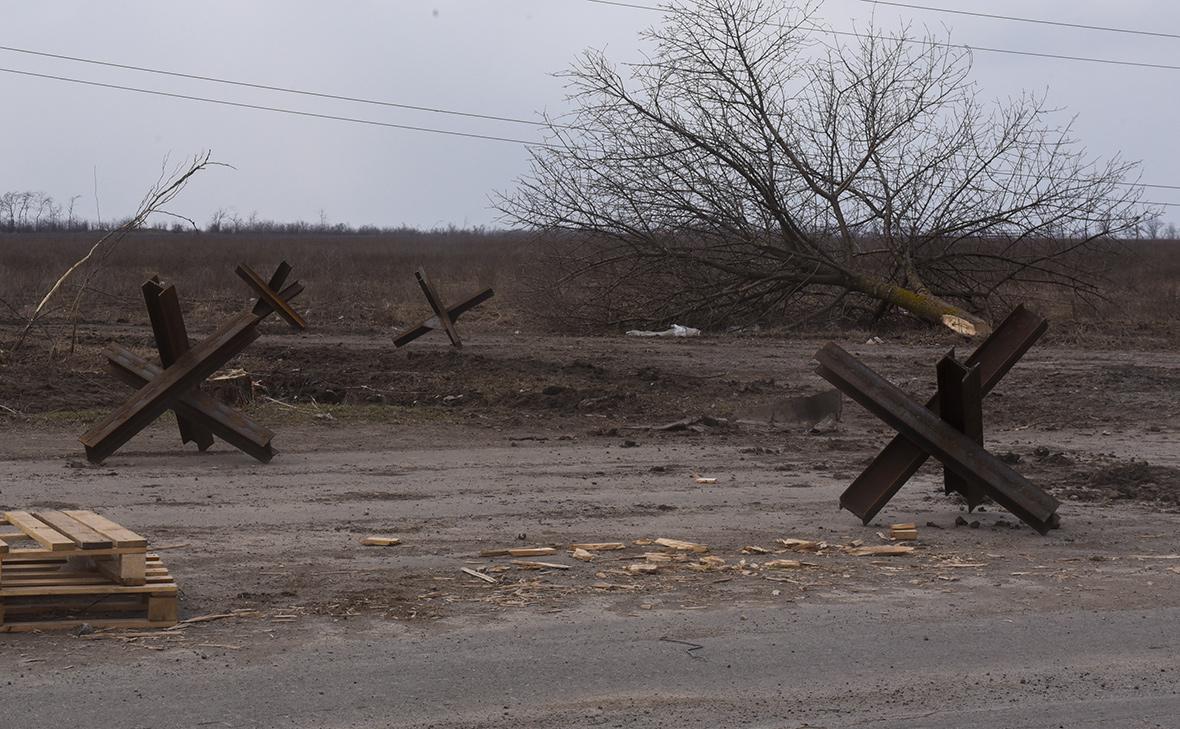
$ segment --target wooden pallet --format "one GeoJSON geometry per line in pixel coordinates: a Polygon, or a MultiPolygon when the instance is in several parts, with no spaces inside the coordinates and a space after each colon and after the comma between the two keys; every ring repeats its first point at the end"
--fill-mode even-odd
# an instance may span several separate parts
{"type": "Polygon", "coordinates": [[[98,628],[160,628],[175,625],[178,619],[177,587],[167,569],[157,555],[148,553],[143,585],[122,585],[96,569],[88,557],[59,557],[15,559],[6,562],[0,578],[0,632],[12,632],[69,629],[85,624],[98,628]]]}
{"type": "Polygon", "coordinates": [[[0,516],[0,632],[70,628],[86,623],[96,627],[167,627],[177,622],[177,587],[159,557],[147,553],[145,538],[89,510],[35,512],[9,511],[0,516]]]}
{"type": "Polygon", "coordinates": [[[96,569],[121,585],[145,585],[145,571],[146,539],[114,522],[91,511],[71,510],[38,512],[16,511],[4,512],[0,520],[0,580],[7,564],[13,561],[57,557],[84,557],[92,561],[96,569]]]}

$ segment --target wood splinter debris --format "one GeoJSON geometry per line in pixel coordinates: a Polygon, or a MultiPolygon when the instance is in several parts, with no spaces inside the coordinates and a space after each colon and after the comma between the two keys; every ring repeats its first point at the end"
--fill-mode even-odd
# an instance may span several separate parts
{"type": "Polygon", "coordinates": [[[586,562],[592,561],[594,557],[591,552],[581,548],[576,548],[572,550],[571,556],[575,559],[586,562]]]}
{"type": "Polygon", "coordinates": [[[823,542],[793,538],[786,539],[778,539],[776,542],[787,549],[792,551],[809,552],[817,552],[828,546],[823,542]]]}
{"type": "Polygon", "coordinates": [[[653,574],[659,571],[661,565],[658,563],[646,562],[627,565],[626,571],[633,574],[653,574]]]}
{"type": "Polygon", "coordinates": [[[660,546],[676,551],[682,551],[698,553],[703,553],[708,552],[709,548],[705,545],[675,539],[665,538],[654,539],[654,544],[660,546]]]}
{"type": "MultiPolygon", "coordinates": [[[[645,561],[653,563],[670,563],[675,560],[675,556],[662,552],[650,552],[642,554],[642,557],[645,561]]],[[[677,555],[682,560],[687,558],[682,555],[677,555]]]]}
{"type": "Polygon", "coordinates": [[[461,571],[466,574],[477,578],[485,582],[492,584],[497,584],[498,580],[495,578],[482,572],[466,567],[462,567],[461,571]]]}
{"type": "Polygon", "coordinates": [[[900,556],[909,554],[915,551],[915,547],[900,545],[879,545],[877,546],[867,546],[850,548],[846,550],[848,555],[855,556],[900,556]]]}
{"type": "Polygon", "coordinates": [[[918,539],[918,533],[916,524],[912,523],[900,523],[891,525],[890,532],[890,538],[899,541],[913,541],[918,539]]]}
{"type": "Polygon", "coordinates": [[[798,560],[788,559],[773,559],[762,564],[763,568],[768,569],[797,569],[802,567],[803,563],[798,560]]]}
{"type": "Polygon", "coordinates": [[[716,477],[703,477],[698,474],[694,473],[693,476],[694,480],[697,484],[708,485],[712,485],[717,484],[718,480],[716,477]]]}
{"type": "Polygon", "coordinates": [[[362,539],[361,544],[365,546],[395,546],[401,544],[401,540],[397,538],[370,536],[362,539]]]}
{"type": "Polygon", "coordinates": [[[538,561],[520,560],[512,560],[511,563],[521,569],[529,570],[548,569],[568,570],[572,567],[564,564],[538,561]]]}
{"type": "Polygon", "coordinates": [[[583,543],[571,544],[570,548],[574,550],[581,550],[589,552],[604,551],[613,551],[625,549],[626,545],[620,542],[608,542],[604,543],[583,543]]]}
{"type": "Polygon", "coordinates": [[[550,547],[535,547],[531,548],[507,548],[485,549],[480,552],[480,557],[499,557],[508,556],[520,558],[547,556],[557,554],[558,549],[550,547]]]}

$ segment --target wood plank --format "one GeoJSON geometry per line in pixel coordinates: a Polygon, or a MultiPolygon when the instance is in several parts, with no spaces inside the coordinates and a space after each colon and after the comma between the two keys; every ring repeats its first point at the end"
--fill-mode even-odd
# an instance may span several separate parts
{"type": "MultiPolygon", "coordinates": [[[[43,616],[67,609],[72,606],[62,598],[49,598],[43,601],[27,598],[23,598],[19,600],[12,600],[5,606],[9,616],[22,615],[38,615],[43,616]]],[[[144,611],[146,599],[143,595],[134,595],[121,599],[104,599],[101,604],[103,613],[108,614],[120,612],[144,611]]],[[[78,598],[78,600],[93,600],[90,598],[78,598]]]]}
{"type": "Polygon", "coordinates": [[[82,572],[68,572],[56,569],[22,570],[10,569],[6,568],[4,574],[3,585],[13,584],[18,581],[22,581],[31,579],[50,578],[60,581],[67,578],[85,576],[87,573],[93,575],[93,572],[88,573],[82,572]]]}
{"type": "Polygon", "coordinates": [[[92,511],[82,510],[67,510],[62,513],[87,526],[112,540],[116,549],[146,547],[148,541],[143,537],[129,530],[115,522],[92,511]]]}
{"type": "Polygon", "coordinates": [[[106,584],[94,585],[69,585],[30,587],[0,587],[0,597],[32,597],[82,595],[108,595],[131,594],[164,593],[176,592],[177,588],[174,583],[160,583],[137,586],[128,586],[114,585],[107,580],[106,584]]]}
{"type": "MultiPolygon", "coordinates": [[[[12,511],[3,513],[9,523],[18,528],[27,536],[35,541],[45,549],[51,552],[69,551],[75,548],[75,542],[71,539],[36,518],[28,512],[20,511],[12,511]]],[[[19,554],[22,550],[13,550],[12,554],[19,554]]]]}
{"type": "Polygon", "coordinates": [[[156,622],[141,618],[134,619],[103,619],[23,622],[0,624],[0,633],[39,632],[58,630],[70,630],[86,624],[96,628],[140,629],[153,628],[166,628],[174,626],[177,621],[160,621],[156,622]]]}
{"type": "MultiPolygon", "coordinates": [[[[62,551],[51,551],[38,547],[34,548],[11,548],[9,555],[5,559],[5,564],[14,564],[20,562],[35,561],[62,555],[62,551]]],[[[88,557],[106,556],[126,554],[143,553],[142,548],[134,548],[89,550],[84,554],[88,557]]],[[[71,540],[71,550],[76,549],[71,540]]],[[[77,554],[81,554],[81,550],[77,550],[77,554]]]]}
{"type": "Polygon", "coordinates": [[[175,624],[178,620],[178,603],[175,595],[149,595],[147,607],[147,616],[149,621],[160,623],[168,623],[175,624]]]}
{"type": "Polygon", "coordinates": [[[0,554],[7,554],[9,550],[8,544],[2,539],[0,539],[0,554]]]}
{"type": "Polygon", "coordinates": [[[526,570],[543,569],[569,570],[572,566],[559,563],[527,560],[511,560],[511,564],[526,570]]]}
{"type": "Polygon", "coordinates": [[[90,573],[92,574],[74,576],[64,579],[56,575],[32,577],[23,577],[5,580],[1,589],[16,588],[85,585],[112,585],[111,581],[106,576],[90,573]]]}
{"type": "Polygon", "coordinates": [[[118,584],[127,585],[144,585],[149,576],[155,576],[155,570],[147,571],[144,554],[136,554],[94,559],[95,568],[102,574],[118,584]]]}
{"type": "MultiPolygon", "coordinates": [[[[49,581],[45,584],[67,585],[107,583],[115,586],[119,585],[108,577],[99,569],[94,569],[82,571],[59,571],[47,570],[18,572],[6,569],[3,575],[3,587],[26,585],[36,581],[49,581]]],[[[164,570],[153,570],[141,575],[139,584],[149,581],[160,583],[172,581],[172,577],[164,570]]]]}
{"type": "Polygon", "coordinates": [[[558,549],[550,547],[535,547],[531,548],[511,548],[507,551],[511,557],[530,557],[547,556],[557,554],[558,549]]]}
{"type": "Polygon", "coordinates": [[[113,541],[87,526],[58,511],[35,512],[34,516],[73,540],[76,545],[85,550],[114,548],[113,541]]]}
{"type": "Polygon", "coordinates": [[[466,567],[462,567],[461,570],[464,573],[489,583],[495,584],[499,581],[495,578],[482,572],[466,567]]]}

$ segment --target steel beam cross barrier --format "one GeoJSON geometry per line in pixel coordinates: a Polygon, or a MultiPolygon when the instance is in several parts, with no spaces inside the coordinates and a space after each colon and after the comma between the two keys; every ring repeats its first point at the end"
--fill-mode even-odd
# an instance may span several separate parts
{"type": "Polygon", "coordinates": [[[394,345],[399,348],[435,329],[440,328],[444,329],[453,346],[461,349],[462,345],[455,323],[459,316],[494,296],[494,290],[490,288],[481,291],[450,308],[445,305],[423,267],[419,267],[415,274],[418,283],[433,312],[434,316],[395,338],[394,345]]]}
{"type": "MultiPolygon", "coordinates": [[[[837,345],[829,343],[817,353],[818,373],[899,433],[901,438],[922,454],[918,466],[928,453],[941,461],[949,474],[946,481],[948,488],[961,489],[972,499],[979,499],[985,494],[1043,534],[1058,526],[1059,519],[1056,513],[1059,503],[1054,497],[1033,485],[997,458],[986,451],[976,439],[976,419],[972,411],[981,398],[983,367],[977,364],[971,368],[942,364],[944,383],[957,379],[958,387],[946,387],[942,395],[960,400],[954,408],[947,407],[949,421],[940,416],[930,407],[924,408],[837,345]],[[961,431],[953,419],[965,424],[961,431]]],[[[877,482],[882,456],[878,457],[860,477],[881,486],[893,486],[877,482]]]]}
{"type": "Polygon", "coordinates": [[[199,384],[242,351],[259,336],[257,325],[271,313],[276,311],[295,326],[307,326],[302,317],[291,308],[289,301],[304,290],[298,282],[279,291],[292,269],[284,261],[267,283],[247,266],[238,266],[238,272],[258,294],[259,298],[252,311],[243,312],[224,324],[211,336],[194,346],[190,345],[175,288],[162,285],[156,276],[142,286],[162,367],[147,361],[122,347],[114,346],[107,352],[108,368],[116,378],[136,389],[135,395],[81,437],[89,461],[97,463],[105,459],[168,409],[176,413],[183,442],[195,442],[202,451],[211,446],[215,435],[264,463],[273,458],[272,433],[246,416],[200,391],[199,384]]]}
{"type": "MultiPolygon", "coordinates": [[[[928,457],[928,453],[902,435],[897,435],[840,496],[840,507],[850,510],[867,525],[919,469],[928,457]]],[[[978,368],[982,397],[991,391],[1044,333],[1048,327],[1047,321],[1019,305],[969,357],[964,364],[966,368],[978,368]]],[[[937,414],[942,412],[940,397],[937,393],[928,402],[926,407],[937,414]]],[[[953,477],[947,486],[955,483],[953,477]]]]}

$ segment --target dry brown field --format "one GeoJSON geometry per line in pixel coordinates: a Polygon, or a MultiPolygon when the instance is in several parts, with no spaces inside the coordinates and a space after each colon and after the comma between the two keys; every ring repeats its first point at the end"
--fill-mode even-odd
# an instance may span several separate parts
{"type": "MultiPolygon", "coordinates": [[[[949,332],[894,323],[872,333],[851,323],[807,332],[711,333],[687,340],[639,340],[605,328],[590,336],[563,333],[529,303],[535,257],[520,236],[458,233],[384,238],[148,236],[127,241],[94,280],[72,353],[62,345],[52,357],[43,331],[12,353],[21,321],[10,311],[0,323],[0,509],[93,508],[137,529],[160,547],[182,589],[182,617],[233,616],[160,634],[26,635],[0,637],[0,677],[21,726],[48,726],[85,700],[97,725],[158,725],[162,704],[120,698],[144,686],[199,726],[327,726],[853,726],[864,715],[881,727],[969,725],[985,715],[1002,726],[1049,726],[1024,719],[1052,703],[1059,716],[1163,727],[1175,711],[1177,633],[1167,627],[1180,611],[1180,272],[1174,244],[1135,245],[1110,269],[1112,302],[1095,311],[1051,293],[1030,303],[1051,318],[1051,330],[985,401],[986,446],[1062,500],[1063,527],[1043,538],[991,504],[974,513],[942,492],[941,471],[929,464],[870,526],[837,508],[838,494],[888,439],[889,430],[852,402],[835,430],[735,422],[773,400],[822,391],[810,357],[825,341],[835,340],[920,400],[934,388],[933,362],[952,345],[965,353],[973,345],[949,332]],[[264,271],[285,257],[309,288],[296,304],[312,324],[305,333],[268,320],[261,339],[234,362],[258,384],[243,409],[276,431],[277,458],[264,466],[220,443],[205,455],[179,445],[172,416],[163,417],[99,467],[87,464],[77,436],[129,393],[103,372],[102,349],[114,341],[149,357],[154,349],[137,287],[152,273],[177,283],[195,337],[250,301],[231,269],[242,260],[264,271]],[[460,322],[467,346],[454,351],[438,331],[398,351],[391,336],[427,314],[411,272],[425,264],[450,298],[490,285],[498,297],[460,322]],[[843,546],[881,543],[890,522],[917,522],[920,537],[913,555],[883,559],[852,557],[843,546]],[[634,570],[659,536],[703,543],[721,563],[677,558],[652,571],[634,570]],[[480,551],[509,546],[553,547],[565,569],[530,569],[480,551]],[[569,557],[571,543],[612,541],[627,547],[584,562],[569,557]],[[658,432],[643,428],[695,415],[718,419],[699,431],[658,432]],[[777,539],[825,541],[818,554],[789,553],[777,539]],[[400,547],[361,547],[366,535],[397,536],[400,547]],[[764,568],[768,559],[802,559],[790,572],[764,568]],[[370,691],[375,674],[389,682],[389,693],[370,691]],[[469,577],[463,567],[494,576],[494,584],[469,577]]],[[[88,241],[0,237],[0,299],[24,312],[88,241]]],[[[50,332],[61,340],[69,328],[55,317],[50,332]]]]}

